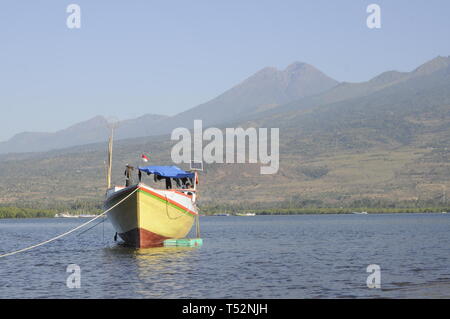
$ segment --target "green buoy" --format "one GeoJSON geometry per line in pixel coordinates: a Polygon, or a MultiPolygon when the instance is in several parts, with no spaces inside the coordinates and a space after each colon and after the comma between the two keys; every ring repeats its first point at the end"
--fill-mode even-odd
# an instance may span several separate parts
{"type": "Polygon", "coordinates": [[[196,238],[192,239],[188,238],[185,238],[181,239],[168,239],[164,241],[164,246],[167,247],[171,246],[176,247],[198,247],[202,246],[203,242],[204,241],[200,238],[196,238]]]}

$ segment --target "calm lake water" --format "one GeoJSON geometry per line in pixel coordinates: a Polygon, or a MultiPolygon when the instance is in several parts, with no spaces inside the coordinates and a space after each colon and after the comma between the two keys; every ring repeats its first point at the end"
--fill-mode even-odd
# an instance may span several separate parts
{"type": "MultiPolygon", "coordinates": [[[[450,214],[394,214],[390,215],[315,215],[236,217],[201,217],[201,227],[204,244],[201,248],[177,248],[129,249],[113,242],[114,230],[108,221],[80,235],[75,234],[27,252],[0,259],[0,298],[7,298],[384,298],[450,298],[450,214]],[[65,283],[69,274],[65,271],[70,263],[81,266],[81,289],[68,289],[65,283]],[[378,264],[381,269],[381,289],[368,289],[366,282],[368,275],[366,269],[369,264],[378,264]]],[[[87,220],[85,219],[12,219],[0,221],[0,254],[51,238],[87,220]]]]}

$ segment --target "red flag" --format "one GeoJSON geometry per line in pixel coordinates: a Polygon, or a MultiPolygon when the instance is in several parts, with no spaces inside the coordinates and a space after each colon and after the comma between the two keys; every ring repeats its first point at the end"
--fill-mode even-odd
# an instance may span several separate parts
{"type": "Polygon", "coordinates": [[[141,157],[144,162],[148,162],[149,160],[149,158],[145,155],[143,153],[141,157]]]}

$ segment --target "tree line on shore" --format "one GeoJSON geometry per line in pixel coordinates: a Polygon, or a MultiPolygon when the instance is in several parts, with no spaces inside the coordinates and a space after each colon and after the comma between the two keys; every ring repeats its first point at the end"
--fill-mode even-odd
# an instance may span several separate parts
{"type": "Polygon", "coordinates": [[[450,207],[426,207],[384,208],[369,208],[365,207],[345,208],[319,207],[300,207],[302,208],[260,209],[242,209],[238,210],[234,209],[211,209],[205,208],[201,209],[201,214],[209,215],[220,214],[234,214],[243,212],[248,213],[253,213],[257,215],[289,215],[312,214],[348,214],[366,212],[370,214],[393,213],[435,213],[446,212],[450,210],[450,207]]]}
{"type": "Polygon", "coordinates": [[[102,212],[102,203],[98,201],[90,201],[76,200],[72,202],[60,202],[56,201],[52,203],[36,202],[29,202],[15,203],[7,205],[0,205],[0,219],[5,218],[49,218],[54,216],[59,213],[69,213],[70,215],[91,214],[98,214],[102,212]]]}
{"type": "Polygon", "coordinates": [[[47,209],[24,208],[12,206],[4,206],[0,208],[0,218],[47,218],[54,217],[57,212],[58,211],[47,209]]]}
{"type": "MultiPolygon", "coordinates": [[[[357,212],[378,213],[426,213],[445,212],[450,211],[450,207],[439,206],[421,207],[348,207],[343,208],[323,207],[263,208],[256,208],[256,209],[240,207],[224,206],[217,205],[215,206],[204,206],[199,208],[202,215],[227,214],[234,214],[243,212],[248,213],[254,213],[258,215],[273,215],[306,214],[349,214],[357,212]]],[[[0,206],[0,219],[5,218],[49,218],[53,217],[58,213],[67,212],[73,215],[86,214],[84,213],[97,214],[102,212],[96,207],[87,208],[87,207],[72,209],[52,209],[9,206],[0,206]]]]}

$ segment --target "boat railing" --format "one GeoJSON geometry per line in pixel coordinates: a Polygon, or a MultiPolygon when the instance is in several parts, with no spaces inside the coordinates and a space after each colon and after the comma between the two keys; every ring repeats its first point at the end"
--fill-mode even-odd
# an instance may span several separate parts
{"type": "Polygon", "coordinates": [[[197,190],[193,189],[168,189],[168,191],[172,191],[187,192],[197,192],[197,190]]]}

